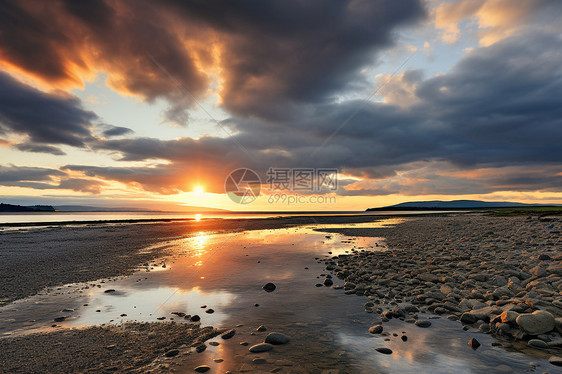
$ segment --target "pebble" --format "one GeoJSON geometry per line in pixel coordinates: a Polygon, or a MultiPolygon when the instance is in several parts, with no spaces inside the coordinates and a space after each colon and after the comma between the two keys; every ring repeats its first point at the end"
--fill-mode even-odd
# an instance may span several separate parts
{"type": "Polygon", "coordinates": [[[266,359],[262,358],[256,358],[251,361],[255,364],[263,364],[267,363],[266,359]]]}
{"type": "Polygon", "coordinates": [[[262,288],[267,292],[273,292],[276,288],[275,284],[271,283],[266,283],[262,288]]]}
{"type": "Polygon", "coordinates": [[[423,328],[427,328],[431,326],[431,322],[427,320],[417,320],[414,324],[419,327],[423,328]]]}
{"type": "Polygon", "coordinates": [[[214,310],[210,308],[205,311],[205,312],[209,314],[215,313],[214,312],[214,310]]]}
{"type": "Polygon", "coordinates": [[[221,333],[221,338],[226,340],[231,338],[235,335],[236,331],[237,330],[232,329],[227,331],[222,334],[221,333]]]}
{"type": "Polygon", "coordinates": [[[379,347],[374,349],[376,350],[376,351],[380,353],[387,354],[392,354],[392,350],[386,347],[379,347]]]}
{"type": "Polygon", "coordinates": [[[166,357],[171,357],[175,356],[179,354],[179,350],[177,349],[174,349],[167,351],[165,354],[166,357]]]}
{"type": "Polygon", "coordinates": [[[257,330],[258,332],[262,332],[267,331],[267,328],[263,325],[262,325],[258,327],[257,330]]]}
{"type": "Polygon", "coordinates": [[[549,363],[556,366],[562,366],[562,357],[560,356],[551,356],[549,359],[549,363]]]}
{"type": "Polygon", "coordinates": [[[273,349],[273,345],[272,345],[268,343],[261,343],[254,345],[249,348],[249,351],[253,353],[258,353],[265,352],[269,351],[273,349]]]}
{"type": "Polygon", "coordinates": [[[288,344],[290,342],[290,338],[284,334],[272,332],[272,333],[268,334],[265,339],[265,343],[276,345],[288,344]]]}
{"type": "Polygon", "coordinates": [[[377,325],[372,326],[369,328],[369,332],[372,334],[379,334],[383,332],[383,326],[379,324],[377,325]]]}
{"type": "Polygon", "coordinates": [[[209,371],[211,368],[209,366],[205,365],[200,365],[194,369],[195,372],[202,373],[209,371]]]}
{"type": "Polygon", "coordinates": [[[481,345],[477,339],[473,338],[471,338],[468,343],[472,348],[474,350],[481,346],[481,345]]]}

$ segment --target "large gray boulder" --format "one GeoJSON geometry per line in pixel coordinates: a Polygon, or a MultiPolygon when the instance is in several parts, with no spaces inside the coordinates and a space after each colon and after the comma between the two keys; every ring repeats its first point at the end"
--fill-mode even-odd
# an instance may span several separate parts
{"type": "Polygon", "coordinates": [[[516,322],[519,327],[525,332],[531,335],[537,335],[546,333],[552,331],[555,327],[555,320],[552,314],[546,311],[539,310],[532,313],[527,313],[521,314],[516,318],[516,322]]]}

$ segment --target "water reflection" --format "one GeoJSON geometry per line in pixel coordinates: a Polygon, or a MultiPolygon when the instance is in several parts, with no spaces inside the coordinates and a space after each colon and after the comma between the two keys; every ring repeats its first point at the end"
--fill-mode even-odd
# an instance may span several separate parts
{"type": "MultiPolygon", "coordinates": [[[[210,365],[215,372],[253,370],[267,371],[281,367],[283,372],[320,372],[336,369],[343,373],[361,372],[402,373],[432,372],[437,373],[493,373],[500,364],[515,372],[529,370],[529,356],[491,347],[492,337],[472,331],[462,331],[461,324],[443,319],[434,321],[431,328],[423,329],[394,319],[384,325],[387,336],[373,336],[367,332],[376,317],[363,311],[366,298],[346,295],[340,290],[315,286],[323,280],[324,267],[315,259],[358,250],[384,250],[384,244],[379,238],[359,237],[355,238],[313,231],[330,225],[315,226],[275,230],[266,230],[214,235],[202,232],[188,238],[181,238],[164,244],[175,249],[175,255],[156,261],[133,275],[87,285],[75,285],[64,290],[57,290],[0,308],[0,332],[28,331],[41,328],[46,329],[65,307],[73,309],[61,326],[71,327],[136,320],[140,321],[181,320],[171,312],[201,315],[201,324],[230,328],[239,325],[236,336],[227,342],[217,338],[218,346],[210,346],[204,353],[188,356],[185,372],[200,364],[210,365]],[[285,333],[291,337],[291,343],[262,354],[250,354],[242,342],[253,344],[261,342],[267,333],[255,332],[258,325],[265,325],[270,330],[285,333]],[[466,342],[475,335],[483,346],[477,351],[472,351],[466,342]],[[373,348],[385,346],[394,350],[392,355],[380,355],[373,348]],[[277,285],[275,292],[267,293],[260,288],[269,281],[277,285]],[[259,356],[268,362],[259,366],[251,361],[259,356]],[[213,308],[214,314],[205,313],[206,308],[213,308]],[[402,334],[408,337],[406,342],[401,340],[402,334]]],[[[381,222],[350,225],[355,228],[378,228],[401,221],[388,219],[381,222]]],[[[551,368],[544,360],[532,359],[539,364],[551,368]]],[[[335,279],[336,284],[344,283],[335,279]]]]}

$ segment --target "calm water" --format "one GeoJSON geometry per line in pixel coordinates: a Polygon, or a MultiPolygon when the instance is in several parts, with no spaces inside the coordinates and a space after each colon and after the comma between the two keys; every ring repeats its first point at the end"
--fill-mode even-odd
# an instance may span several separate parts
{"type": "Polygon", "coordinates": [[[177,213],[137,212],[46,212],[24,213],[0,213],[0,225],[14,223],[46,223],[67,222],[131,220],[187,219],[230,218],[260,218],[283,217],[303,215],[310,216],[341,215],[355,215],[359,214],[363,215],[402,215],[417,214],[440,213],[451,213],[446,211],[389,211],[369,212],[360,211],[356,212],[232,212],[210,213],[203,212],[199,213],[177,213]]]}
{"type": "MultiPolygon", "coordinates": [[[[383,324],[390,336],[370,335],[368,329],[378,317],[362,311],[367,298],[344,294],[342,290],[316,286],[323,278],[323,266],[315,259],[356,250],[386,250],[380,238],[358,238],[324,234],[312,230],[321,226],[255,231],[232,234],[210,235],[202,231],[191,238],[174,241],[175,252],[173,256],[152,262],[131,276],[61,287],[0,308],[0,337],[36,331],[110,323],[118,323],[130,320],[155,321],[160,317],[174,318],[173,312],[200,314],[202,325],[231,328],[239,324],[235,337],[227,341],[215,339],[221,345],[187,357],[188,362],[180,369],[188,373],[197,365],[208,364],[215,373],[250,371],[267,372],[280,366],[282,373],[332,373],[328,370],[338,370],[342,373],[490,373],[555,372],[556,368],[541,357],[540,351],[532,350],[528,352],[536,357],[491,346],[494,339],[475,330],[463,331],[460,323],[442,319],[432,320],[433,325],[426,330],[398,320],[383,324]],[[281,332],[291,337],[291,343],[262,354],[251,354],[240,342],[259,343],[271,331],[281,332]],[[474,352],[466,342],[475,336],[483,345],[474,352]],[[274,282],[278,287],[273,293],[267,293],[260,288],[267,282],[274,282]],[[55,328],[50,327],[54,318],[66,314],[68,319],[55,328]],[[382,346],[392,348],[393,354],[384,356],[373,349],[382,346]],[[252,360],[257,357],[266,358],[267,364],[253,364],[252,360]],[[202,304],[215,310],[215,314],[205,314],[202,304]],[[269,332],[257,333],[256,327],[265,325],[269,332]],[[64,308],[72,308],[73,312],[60,312],[64,308]],[[109,288],[115,289],[116,293],[104,293],[109,288]],[[216,358],[224,359],[220,364],[212,361],[216,358]],[[405,343],[401,339],[402,334],[409,338],[405,343]]],[[[401,219],[388,219],[377,222],[356,224],[349,226],[370,227],[397,224],[401,219]]],[[[335,278],[336,285],[343,283],[335,278]]]]}

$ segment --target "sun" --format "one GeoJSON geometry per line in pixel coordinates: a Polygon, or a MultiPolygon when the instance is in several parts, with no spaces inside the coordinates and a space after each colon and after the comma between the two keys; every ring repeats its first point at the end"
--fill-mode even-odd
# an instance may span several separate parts
{"type": "Polygon", "coordinates": [[[204,187],[199,185],[194,187],[194,193],[198,195],[202,195],[204,192],[204,187]]]}

